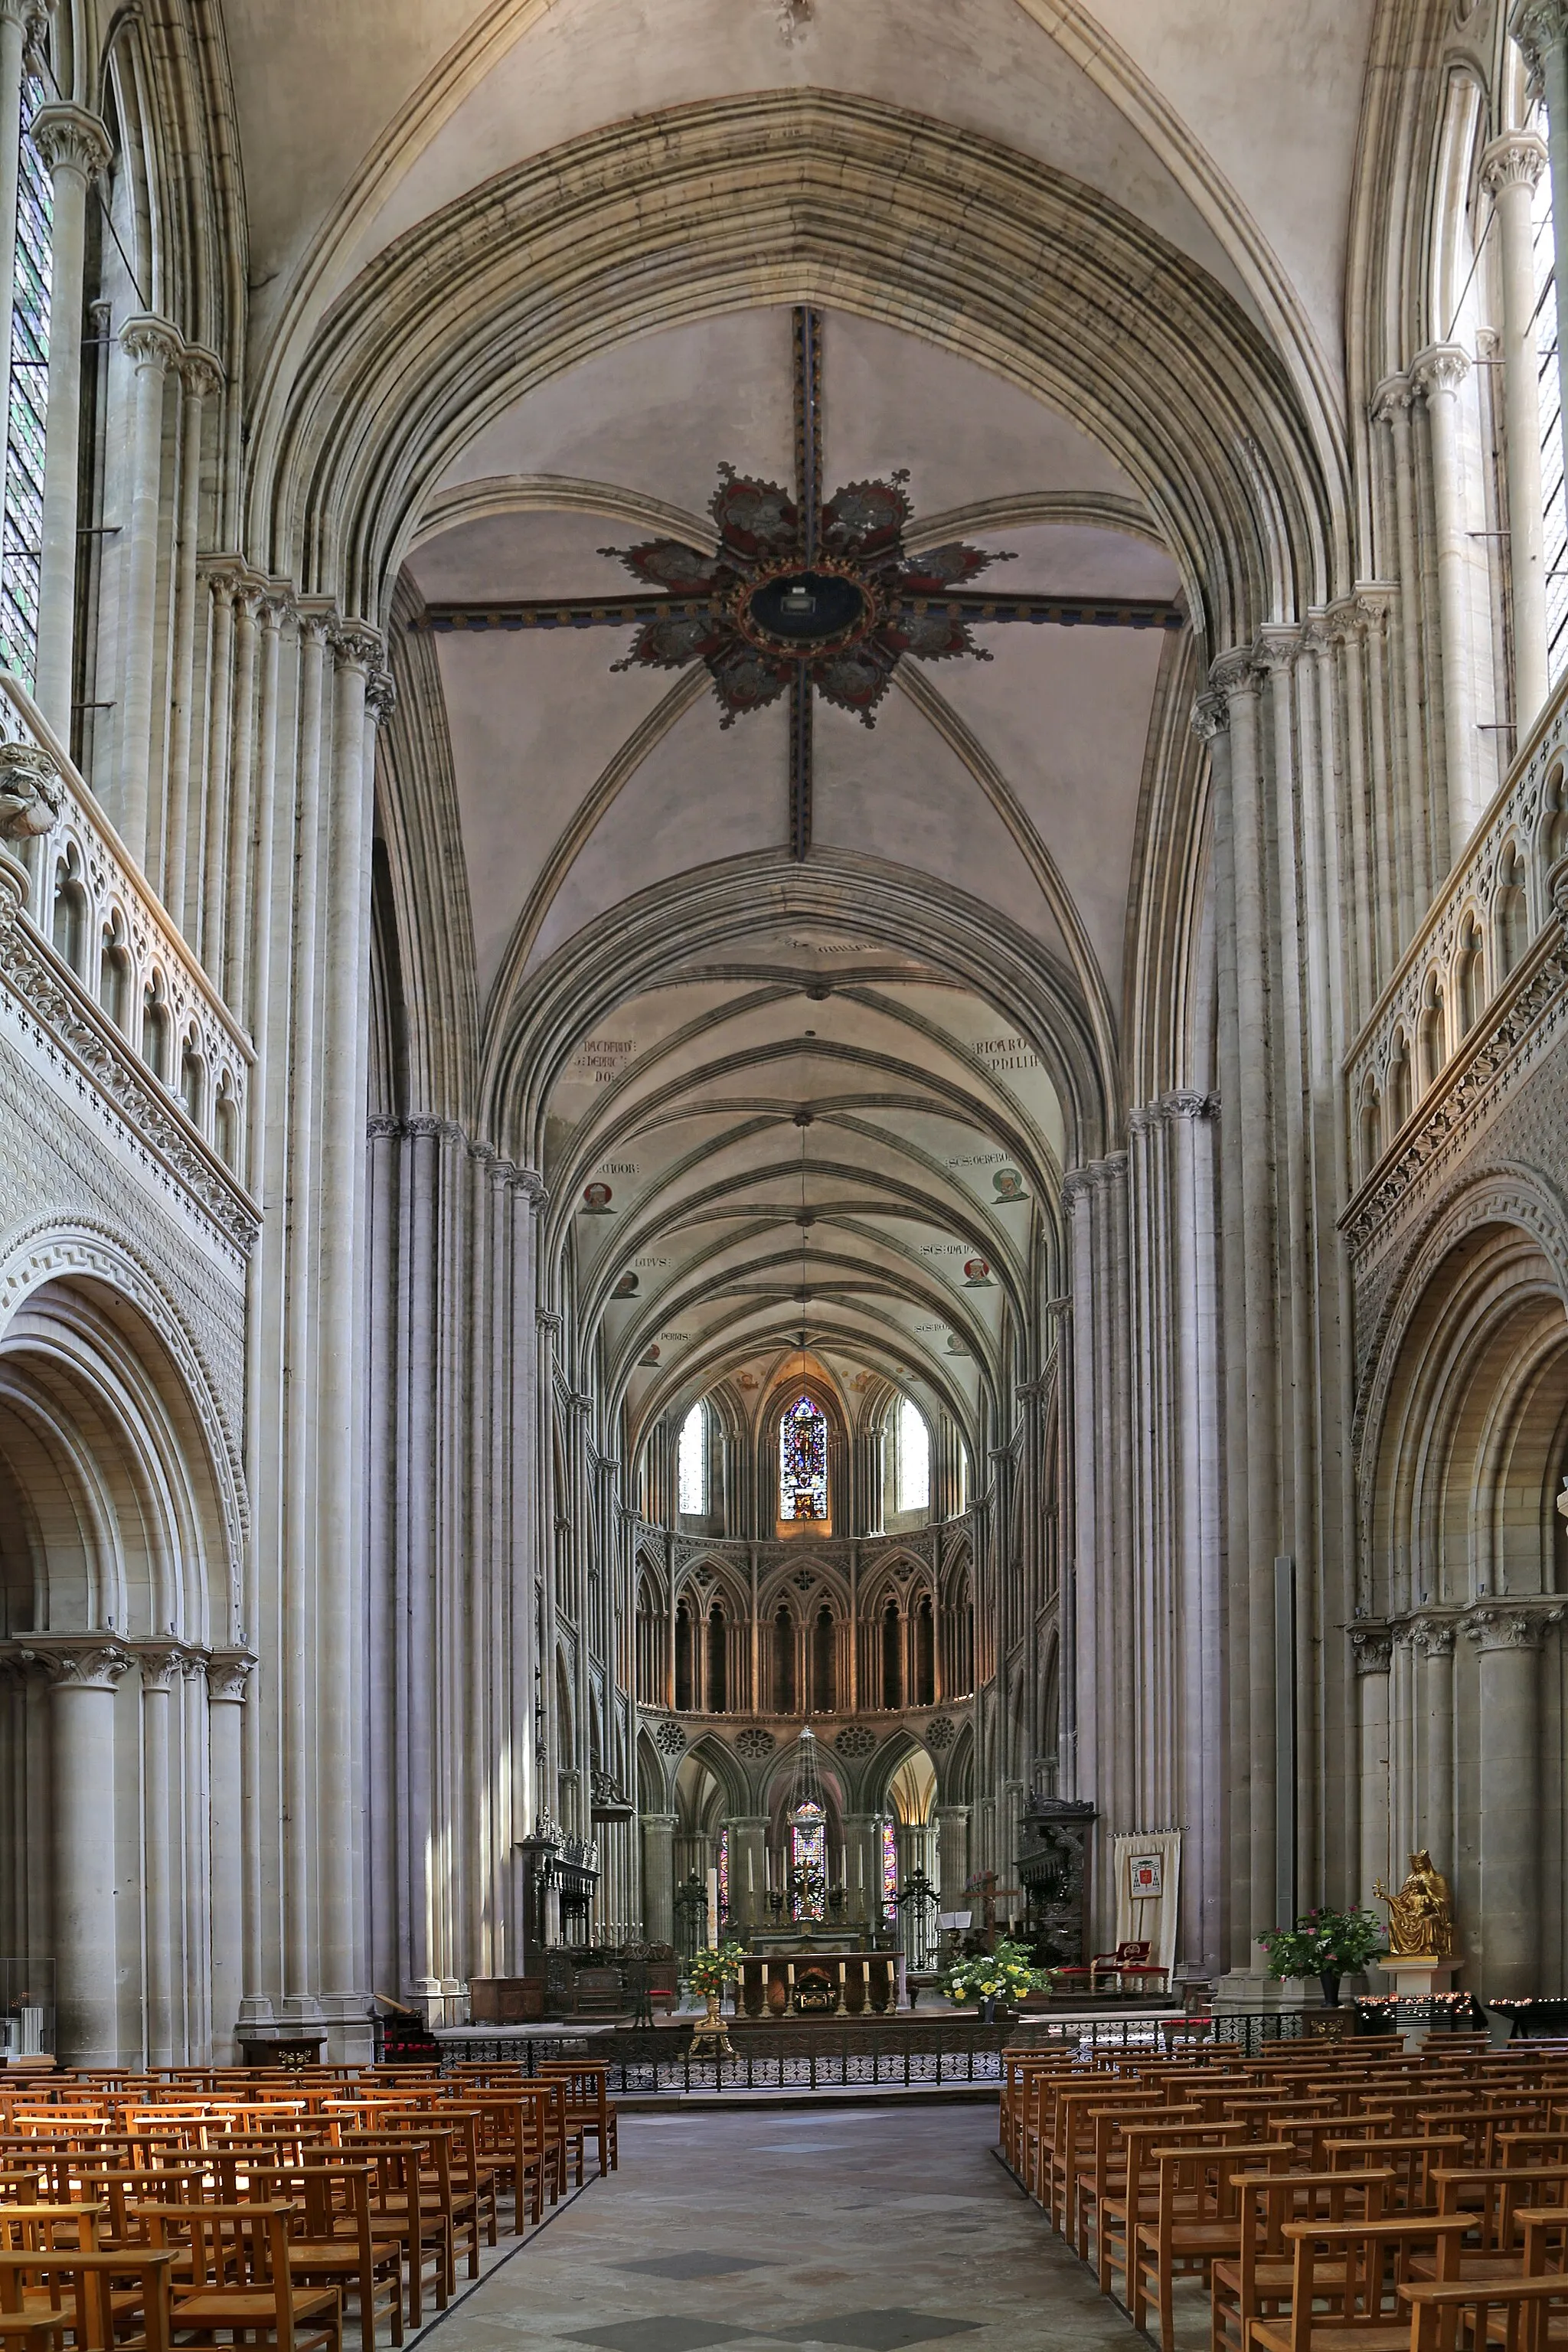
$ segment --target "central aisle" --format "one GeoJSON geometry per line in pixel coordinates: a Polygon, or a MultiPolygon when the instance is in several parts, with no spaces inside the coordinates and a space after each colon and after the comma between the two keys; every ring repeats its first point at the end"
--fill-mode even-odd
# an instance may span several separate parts
{"type": "Polygon", "coordinates": [[[963,2346],[963,2352],[1148,2352],[1143,2341],[1057,2241],[993,2156],[995,2108],[980,2105],[946,2109],[691,2113],[621,2119],[621,2171],[592,2188],[457,2308],[440,2331],[446,2352],[533,2352],[565,2345],[605,2347],[605,2352],[700,2352],[709,2346],[826,2345],[881,2352],[920,2344],[963,2346]]]}

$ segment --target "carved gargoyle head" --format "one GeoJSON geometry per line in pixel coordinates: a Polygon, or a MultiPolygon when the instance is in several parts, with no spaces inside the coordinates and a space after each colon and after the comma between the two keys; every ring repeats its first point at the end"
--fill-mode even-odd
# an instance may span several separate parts
{"type": "Polygon", "coordinates": [[[38,746],[26,743],[0,743],[0,839],[19,839],[47,834],[58,818],[63,803],[63,788],[53,757],[38,746]]]}

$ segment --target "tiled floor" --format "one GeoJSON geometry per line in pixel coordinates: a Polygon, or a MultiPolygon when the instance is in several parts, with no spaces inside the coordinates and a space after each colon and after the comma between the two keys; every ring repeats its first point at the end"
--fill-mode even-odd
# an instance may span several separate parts
{"type": "Polygon", "coordinates": [[[995,2114],[989,2105],[942,2110],[701,2114],[622,2117],[620,2173],[594,2185],[438,2323],[431,2352],[706,2352],[706,2347],[832,2347],[875,2352],[927,2344],[958,2352],[1147,2352],[1123,2315],[1099,2296],[1089,2275],[1062,2247],[992,2156],[995,2114]]]}

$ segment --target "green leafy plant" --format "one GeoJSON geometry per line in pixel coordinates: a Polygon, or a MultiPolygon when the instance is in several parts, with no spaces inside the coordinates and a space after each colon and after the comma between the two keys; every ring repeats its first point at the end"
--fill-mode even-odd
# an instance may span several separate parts
{"type": "Polygon", "coordinates": [[[702,1948],[695,1954],[686,1970],[687,1983],[692,1991],[705,1998],[710,1994],[722,1994],[726,1985],[737,1980],[745,1948],[738,1941],[727,1940],[719,1945],[702,1948]]]}
{"type": "Polygon", "coordinates": [[[1260,1936],[1258,1941],[1268,1954],[1268,1974],[1276,1979],[1343,1975],[1357,1970],[1386,1948],[1383,1925],[1370,1910],[1342,1911],[1322,1906],[1300,1916],[1293,1929],[1278,1929],[1260,1936]]]}
{"type": "Polygon", "coordinates": [[[1014,2000],[1045,1982],[1043,1973],[1036,1969],[1026,1949],[1016,1942],[1000,1937],[994,1951],[962,1957],[950,1964],[942,1979],[942,1991],[955,2004],[993,1998],[1014,2000]]]}

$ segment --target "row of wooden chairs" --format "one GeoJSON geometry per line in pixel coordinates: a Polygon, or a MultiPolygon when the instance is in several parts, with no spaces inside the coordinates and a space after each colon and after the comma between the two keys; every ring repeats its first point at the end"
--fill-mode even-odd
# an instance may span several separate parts
{"type": "Polygon", "coordinates": [[[1568,2345],[1568,2053],[1491,2051],[1484,2037],[1453,2036],[1410,2054],[1397,2042],[1299,2045],[1248,2062],[1235,2046],[1212,2043],[1173,2054],[1014,2050],[1005,2053],[1000,2136],[1005,2160],[1097,2276],[1100,2286],[1173,2352],[1177,2284],[1197,2278],[1208,2289],[1210,2352],[1478,2352],[1497,2342],[1521,2352],[1568,2345]]]}
{"type": "Polygon", "coordinates": [[[616,2117],[605,2067],[563,2061],[531,2076],[512,2066],[468,2066],[455,2074],[374,2075],[326,2069],[259,2084],[251,2075],[200,2084],[59,2076],[41,2099],[37,2084],[0,2116],[0,2352],[13,2342],[90,2347],[100,2337],[121,2352],[176,2337],[200,2352],[209,2330],[341,2352],[344,2293],[356,2301],[363,2352],[373,2352],[383,2320],[395,2346],[423,2322],[427,2292],[441,2311],[455,2290],[457,2261],[479,2275],[481,2241],[498,2243],[500,2192],[508,2196],[517,2234],[584,2175],[584,2143],[594,2140],[601,2174],[619,2163],[616,2117]],[[220,2321],[214,2297],[248,2296],[220,2321]]]}

